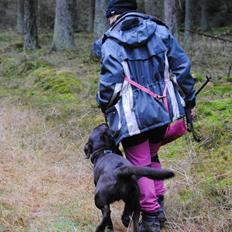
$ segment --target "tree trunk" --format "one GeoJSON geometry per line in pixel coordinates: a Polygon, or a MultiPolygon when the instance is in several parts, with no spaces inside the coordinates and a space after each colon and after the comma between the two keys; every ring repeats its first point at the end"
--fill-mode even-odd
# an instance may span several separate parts
{"type": "Polygon", "coordinates": [[[78,15],[77,19],[75,23],[75,30],[78,31],[93,32],[94,28],[94,18],[95,4],[95,0],[84,0],[86,1],[80,0],[75,0],[77,4],[77,9],[78,15]]]}
{"type": "Polygon", "coordinates": [[[72,10],[74,5],[74,0],[56,0],[56,13],[54,31],[53,40],[53,44],[52,48],[53,50],[74,49],[75,47],[73,29],[73,14],[72,10]]]}
{"type": "Polygon", "coordinates": [[[38,38],[38,34],[36,18],[36,7],[37,0],[25,0],[24,3],[24,49],[28,50],[32,50],[40,48],[39,47],[38,38]]]}
{"type": "Polygon", "coordinates": [[[193,8],[192,0],[185,0],[185,35],[184,33],[185,42],[187,45],[188,47],[190,44],[192,39],[191,37],[192,33],[190,31],[192,28],[192,9],[193,11],[192,6],[193,8]]]}
{"type": "Polygon", "coordinates": [[[177,38],[178,34],[178,19],[177,14],[178,10],[177,9],[177,5],[176,0],[164,0],[164,14],[165,22],[169,28],[173,35],[174,34],[177,38]]]}
{"type": "Polygon", "coordinates": [[[24,20],[24,0],[18,0],[17,3],[17,22],[16,29],[17,33],[22,34],[23,34],[24,20]]]}
{"type": "Polygon", "coordinates": [[[201,30],[203,31],[207,31],[211,28],[209,28],[208,17],[208,12],[207,8],[208,4],[207,0],[202,0],[201,3],[201,30]]]}
{"type": "Polygon", "coordinates": [[[95,9],[94,11],[95,7],[95,2],[94,0],[90,0],[89,10],[88,25],[87,29],[89,32],[93,32],[94,28],[94,15],[95,13],[94,14],[95,9]]]}
{"type": "Polygon", "coordinates": [[[154,16],[160,19],[163,19],[163,1],[161,0],[144,0],[144,4],[145,12],[146,14],[154,16]]]}
{"type": "Polygon", "coordinates": [[[72,14],[73,30],[73,31],[77,32],[78,30],[78,24],[79,24],[78,20],[80,9],[78,9],[78,4],[77,0],[74,0],[73,3],[72,12],[71,10],[72,14]]]}
{"type": "Polygon", "coordinates": [[[95,39],[97,39],[101,37],[105,33],[109,26],[107,22],[107,20],[105,16],[106,11],[108,3],[108,0],[96,0],[95,3],[95,11],[94,28],[94,35],[95,39]]]}
{"type": "Polygon", "coordinates": [[[145,12],[144,0],[137,0],[137,3],[138,11],[142,13],[146,13],[145,12]]]}

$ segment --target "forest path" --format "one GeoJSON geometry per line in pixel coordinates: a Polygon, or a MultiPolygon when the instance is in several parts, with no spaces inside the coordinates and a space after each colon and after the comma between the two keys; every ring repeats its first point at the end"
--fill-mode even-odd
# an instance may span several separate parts
{"type": "Polygon", "coordinates": [[[0,201],[1,205],[0,224],[5,226],[10,231],[16,231],[16,227],[21,231],[35,231],[43,225],[54,224],[58,224],[59,218],[66,214],[70,216],[71,213],[74,221],[82,220],[79,216],[85,217],[89,210],[93,210],[93,199],[90,167],[84,163],[83,155],[80,149],[77,155],[78,149],[75,144],[72,144],[61,137],[59,130],[55,127],[51,128],[48,124],[45,117],[41,115],[33,109],[25,109],[24,107],[12,105],[3,101],[0,105],[0,174],[0,201]],[[63,209],[70,210],[70,212],[63,213],[63,209]],[[75,207],[75,212],[71,211],[75,207]]]}

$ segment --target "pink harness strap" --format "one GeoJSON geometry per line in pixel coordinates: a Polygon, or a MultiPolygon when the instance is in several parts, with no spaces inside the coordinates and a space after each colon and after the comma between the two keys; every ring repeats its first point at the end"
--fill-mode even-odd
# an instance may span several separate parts
{"type": "Polygon", "coordinates": [[[161,96],[155,93],[143,86],[132,80],[126,76],[123,78],[130,83],[132,85],[136,87],[144,92],[145,92],[151,96],[157,99],[158,100],[163,99],[164,105],[167,111],[169,111],[168,103],[167,98],[167,86],[166,84],[163,92],[163,96],[161,96]]]}

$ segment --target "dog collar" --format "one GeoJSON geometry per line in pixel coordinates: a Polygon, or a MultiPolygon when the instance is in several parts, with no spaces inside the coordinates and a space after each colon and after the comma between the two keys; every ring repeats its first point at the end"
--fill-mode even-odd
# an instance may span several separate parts
{"type": "Polygon", "coordinates": [[[92,153],[91,156],[91,161],[93,164],[96,157],[97,157],[99,153],[105,154],[110,153],[112,153],[112,150],[108,149],[106,148],[108,147],[104,147],[104,148],[99,149],[92,153]]]}
{"type": "Polygon", "coordinates": [[[108,150],[110,149],[102,151],[105,153],[103,154],[112,153],[112,150],[108,150]]]}

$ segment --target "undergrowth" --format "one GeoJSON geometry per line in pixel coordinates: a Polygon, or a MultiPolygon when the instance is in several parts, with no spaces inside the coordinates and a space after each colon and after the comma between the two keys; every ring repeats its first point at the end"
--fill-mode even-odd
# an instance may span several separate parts
{"type": "MultiPolygon", "coordinates": [[[[0,121],[2,125],[0,129],[1,134],[0,165],[3,175],[0,185],[0,231],[76,231],[89,232],[94,231],[100,216],[93,203],[92,167],[84,159],[82,150],[90,130],[104,120],[95,102],[95,95],[97,88],[100,66],[98,62],[91,59],[89,52],[91,47],[92,35],[81,33],[76,36],[77,51],[56,53],[50,52],[51,33],[44,34],[40,37],[42,49],[33,52],[25,53],[22,49],[20,37],[11,32],[2,32],[0,36],[0,94],[1,102],[0,121]]],[[[197,145],[193,140],[191,134],[177,141],[162,148],[160,154],[163,165],[168,168],[172,168],[178,176],[166,184],[168,189],[166,203],[169,222],[166,226],[166,231],[231,231],[232,227],[231,215],[232,201],[232,160],[231,156],[232,146],[232,96],[231,76],[227,76],[227,68],[231,58],[231,47],[219,52],[225,45],[219,43],[197,38],[188,52],[193,60],[193,74],[196,78],[198,87],[204,82],[207,71],[213,77],[212,81],[200,95],[197,102],[197,119],[195,125],[196,129],[202,137],[202,141],[197,145]],[[202,51],[206,44],[206,49],[202,51]]],[[[119,205],[113,210],[117,231],[125,231],[120,224],[119,205]]]]}

